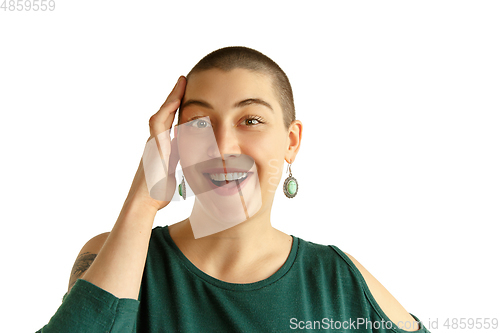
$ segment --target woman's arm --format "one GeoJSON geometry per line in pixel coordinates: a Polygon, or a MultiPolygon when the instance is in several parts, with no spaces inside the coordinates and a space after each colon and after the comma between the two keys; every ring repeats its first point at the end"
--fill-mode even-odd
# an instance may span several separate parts
{"type": "Polygon", "coordinates": [[[139,302],[137,300],[145,262],[153,221],[157,210],[144,205],[136,205],[125,203],[112,232],[99,235],[88,241],[83,247],[73,266],[68,291],[63,302],[48,324],[38,332],[44,333],[61,332],[91,332],[95,333],[104,332],[132,332],[136,319],[139,302]]]}
{"type": "MultiPolygon", "coordinates": [[[[154,220],[157,210],[153,207],[148,206],[137,202],[125,203],[117,220],[112,230],[109,234],[93,262],[81,278],[105,290],[119,298],[127,298],[138,299],[141,281],[148,249],[148,246],[154,220]]],[[[89,261],[92,256],[92,252],[85,251],[90,252],[89,261]]]]}
{"type": "MultiPolygon", "coordinates": [[[[141,160],[128,195],[114,227],[107,237],[95,259],[82,278],[119,298],[138,299],[139,292],[154,220],[157,211],[167,206],[170,201],[159,201],[150,197],[145,177],[143,160],[141,160]]],[[[157,140],[158,136],[171,128],[175,115],[185,91],[186,81],[184,77],[180,77],[175,86],[158,112],[150,118],[150,140],[157,140]]],[[[171,155],[167,152],[163,152],[171,158],[166,163],[166,167],[175,169],[178,159],[177,154],[171,155]]],[[[175,180],[172,172],[167,182],[169,186],[168,191],[171,197],[175,188],[175,180]]],[[[170,148],[170,141],[167,146],[170,148]]],[[[165,170],[166,175],[170,174],[165,170]]],[[[158,147],[161,145],[157,142],[158,147]]]]}
{"type": "MultiPolygon", "coordinates": [[[[72,271],[69,288],[71,290],[55,314],[41,332],[77,331],[82,332],[130,332],[133,328],[138,308],[138,299],[153,223],[157,211],[168,205],[175,189],[175,181],[174,174],[164,170],[168,178],[166,184],[164,201],[156,200],[150,196],[144,172],[143,159],[141,159],[129,192],[116,222],[110,233],[100,235],[92,239],[83,247],[72,271]]],[[[159,148],[158,136],[171,128],[175,114],[185,91],[186,81],[185,77],[180,77],[176,85],[158,112],[150,118],[150,140],[155,140],[159,148]]],[[[174,146],[171,152],[162,152],[163,157],[168,158],[163,166],[174,171],[179,159],[174,146]]],[[[162,142],[162,149],[170,149],[170,142],[162,142]]]]}
{"type": "Polygon", "coordinates": [[[68,286],[68,294],[79,277],[80,279],[92,264],[107,238],[110,233],[106,232],[96,236],[91,239],[83,246],[76,259],[72,269],[68,286]]]}

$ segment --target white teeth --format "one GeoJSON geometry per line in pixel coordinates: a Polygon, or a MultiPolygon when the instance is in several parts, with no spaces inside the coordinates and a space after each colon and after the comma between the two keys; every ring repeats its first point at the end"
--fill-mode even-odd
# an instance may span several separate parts
{"type": "Polygon", "coordinates": [[[243,178],[247,176],[247,173],[241,172],[237,172],[233,173],[226,173],[228,174],[223,173],[209,174],[210,178],[213,180],[217,181],[221,181],[228,180],[228,181],[237,180],[243,178]]]}

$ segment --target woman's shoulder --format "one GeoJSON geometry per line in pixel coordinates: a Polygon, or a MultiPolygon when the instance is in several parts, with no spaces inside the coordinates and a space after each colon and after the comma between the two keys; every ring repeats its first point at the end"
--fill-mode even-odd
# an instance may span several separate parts
{"type": "Polygon", "coordinates": [[[390,320],[394,323],[404,323],[404,327],[412,327],[411,331],[416,331],[419,327],[418,323],[413,317],[379,281],[363,266],[351,255],[347,253],[344,253],[355,266],[363,278],[370,293],[368,293],[375,302],[390,320]]]}
{"type": "Polygon", "coordinates": [[[394,323],[405,323],[407,327],[413,327],[412,331],[418,330],[419,326],[413,316],[407,312],[404,308],[386,288],[362,265],[351,255],[343,251],[334,245],[325,245],[303,240],[299,238],[299,251],[303,261],[315,267],[316,272],[324,271],[324,275],[334,276],[342,279],[342,286],[358,286],[363,289],[369,301],[376,310],[383,313],[394,323]]]}
{"type": "Polygon", "coordinates": [[[310,260],[315,257],[317,260],[326,261],[332,263],[332,261],[343,261],[342,257],[343,253],[340,249],[334,245],[326,245],[317,243],[310,241],[304,239],[299,237],[293,236],[297,240],[298,244],[299,251],[302,256],[307,256],[309,261],[310,260]]]}
{"type": "MultiPolygon", "coordinates": [[[[344,252],[334,245],[326,245],[313,242],[294,236],[298,246],[297,252],[294,264],[299,266],[301,270],[312,270],[317,272],[317,276],[321,275],[323,279],[334,278],[342,276],[345,278],[350,277],[351,279],[350,283],[357,284],[356,278],[352,273],[353,267],[350,266],[349,259],[344,252]]],[[[345,283],[348,281],[342,281],[345,283]]]]}

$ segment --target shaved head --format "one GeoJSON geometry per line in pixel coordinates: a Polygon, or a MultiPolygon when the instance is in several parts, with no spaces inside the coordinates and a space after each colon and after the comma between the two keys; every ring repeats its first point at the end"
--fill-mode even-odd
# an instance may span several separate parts
{"type": "MultiPolygon", "coordinates": [[[[263,74],[268,75],[272,78],[274,92],[283,112],[283,122],[286,129],[288,129],[290,125],[295,119],[295,110],[291,85],[285,73],[273,60],[261,53],[253,49],[245,47],[225,47],[212,52],[199,61],[186,76],[188,81],[191,76],[196,73],[212,69],[219,69],[225,71],[231,71],[232,69],[239,68],[245,69],[263,74]]],[[[179,123],[180,121],[180,109],[179,116],[179,123]]]]}

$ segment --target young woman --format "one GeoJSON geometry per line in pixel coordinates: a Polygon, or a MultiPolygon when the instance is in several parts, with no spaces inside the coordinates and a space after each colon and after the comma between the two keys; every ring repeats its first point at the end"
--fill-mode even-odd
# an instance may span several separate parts
{"type": "MultiPolygon", "coordinates": [[[[409,331],[428,332],[414,316],[410,315],[384,287],[352,257],[335,247],[316,244],[286,234],[272,227],[270,217],[273,202],[285,161],[289,168],[299,153],[303,124],[295,118],[292,90],[285,73],[269,58],[257,51],[242,47],[229,47],[212,52],[200,61],[186,77],[181,76],[160,110],[150,118],[150,138],[122,210],[111,232],[95,236],[83,246],[72,272],[69,289],[61,306],[41,332],[286,332],[296,330],[403,332],[409,331]],[[183,221],[169,226],[152,228],[156,212],[168,205],[176,188],[173,171],[179,161],[185,177],[196,197],[191,215],[183,221]],[[171,142],[169,135],[177,108],[180,116],[171,142]]],[[[298,183],[290,174],[283,187],[284,194],[292,198],[298,191],[298,183]]],[[[186,194],[183,182],[179,188],[181,196],[186,194]]]]}

